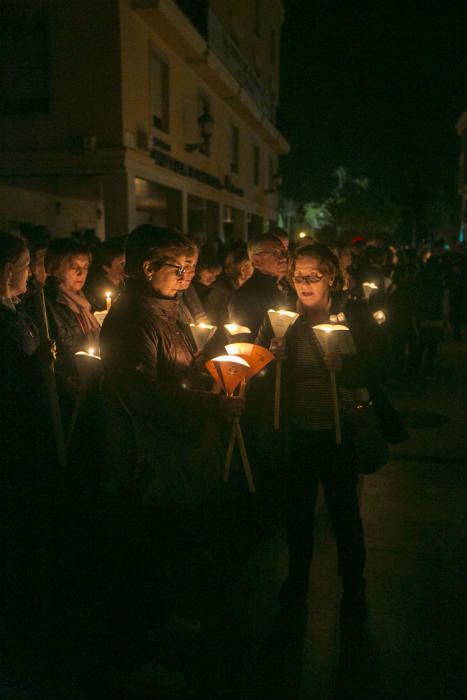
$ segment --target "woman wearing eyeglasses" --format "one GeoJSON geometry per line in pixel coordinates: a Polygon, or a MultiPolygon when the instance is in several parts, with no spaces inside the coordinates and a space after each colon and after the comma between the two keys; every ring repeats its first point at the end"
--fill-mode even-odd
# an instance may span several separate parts
{"type": "MultiPolygon", "coordinates": [[[[108,520],[109,546],[114,560],[109,580],[116,582],[110,598],[110,623],[115,656],[112,676],[114,685],[127,690],[135,689],[138,679],[151,672],[150,655],[147,645],[147,628],[160,626],[171,609],[170,592],[173,588],[162,575],[180,548],[188,548],[200,531],[199,525],[193,524],[194,512],[200,512],[210,489],[221,481],[221,465],[216,448],[215,423],[217,418],[239,416],[243,406],[243,399],[222,397],[208,392],[195,361],[196,348],[189,327],[181,319],[179,312],[180,297],[193,255],[193,245],[189,239],[173,230],[145,225],[133,230],[128,239],[126,249],[127,284],[105,319],[101,336],[101,353],[104,370],[102,390],[103,408],[102,436],[104,459],[101,483],[108,520]]],[[[158,664],[152,671],[162,678],[164,672],[158,664]]]]}
{"type": "MultiPolygon", "coordinates": [[[[289,553],[289,571],[281,591],[281,602],[284,611],[303,609],[308,593],[309,571],[313,553],[313,523],[319,483],[322,484],[337,544],[339,571],[343,586],[342,612],[364,612],[365,580],[363,574],[365,562],[365,546],[357,492],[357,466],[355,462],[351,436],[343,423],[343,445],[336,444],[330,372],[335,373],[341,398],[351,397],[353,388],[368,387],[372,382],[372,356],[378,345],[378,327],[365,309],[347,304],[345,313],[357,350],[356,357],[344,357],[336,352],[324,354],[312,326],[330,322],[332,316],[344,310],[333,303],[332,292],[338,273],[338,260],[325,245],[308,245],[296,251],[291,261],[290,277],[297,294],[299,317],[283,339],[272,339],[270,350],[284,361],[284,403],[281,414],[283,428],[288,432],[290,451],[285,475],[287,498],[287,537],[289,553]]],[[[265,323],[258,340],[267,346],[265,323]]]]}

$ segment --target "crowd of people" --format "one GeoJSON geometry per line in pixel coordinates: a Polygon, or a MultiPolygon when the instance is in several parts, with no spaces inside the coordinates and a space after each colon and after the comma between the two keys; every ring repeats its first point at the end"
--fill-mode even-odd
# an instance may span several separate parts
{"type": "MultiPolygon", "coordinates": [[[[341,615],[365,616],[365,543],[357,493],[360,465],[352,408],[363,401],[374,407],[384,439],[392,444],[409,438],[384,389],[389,380],[407,381],[410,376],[428,377],[435,372],[437,348],[449,323],[455,341],[462,343],[466,303],[467,255],[463,246],[450,250],[444,241],[436,241],[427,252],[358,239],[332,247],[307,239],[290,245],[286,232],[276,227],[243,243],[198,245],[191,238],[171,229],[142,224],[123,239],[111,238],[90,247],[77,237],[51,239],[43,229],[31,229],[20,235],[0,233],[2,456],[1,486],[2,606],[6,639],[23,637],[26,622],[41,605],[48,568],[60,568],[64,582],[76,577],[76,561],[64,563],[60,553],[71,543],[81,570],[80,601],[93,601],[91,616],[99,620],[110,684],[125,691],[183,688],[183,675],[168,668],[153,653],[153,642],[170,628],[180,635],[200,633],[200,587],[218,595],[215,571],[228,527],[224,505],[233,486],[223,480],[225,454],[233,420],[241,420],[259,497],[264,498],[264,512],[282,510],[286,526],[290,568],[280,591],[280,613],[287,619],[306,606],[313,547],[313,519],[320,482],[335,533],[342,590],[341,615]],[[225,345],[233,341],[254,343],[269,350],[275,359],[248,384],[247,392],[224,393],[205,368],[207,360],[225,354],[225,345]],[[315,327],[324,324],[345,326],[350,333],[352,350],[321,344],[315,327]],[[275,337],[268,310],[287,310],[297,315],[283,337],[275,337]],[[273,425],[276,362],[283,367],[279,431],[273,425]],[[215,325],[216,331],[203,349],[197,345],[192,326],[215,325]],[[237,335],[227,324],[243,327],[237,335]]],[[[242,483],[239,464],[232,478],[242,483]]]]}

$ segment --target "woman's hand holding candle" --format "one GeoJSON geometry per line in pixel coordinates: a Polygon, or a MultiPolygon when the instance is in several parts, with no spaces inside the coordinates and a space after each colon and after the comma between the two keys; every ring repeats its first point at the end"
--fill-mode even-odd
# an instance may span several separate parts
{"type": "Polygon", "coordinates": [[[275,359],[279,361],[282,361],[286,359],[285,350],[285,337],[274,337],[271,341],[269,349],[272,354],[273,354],[275,359]]]}

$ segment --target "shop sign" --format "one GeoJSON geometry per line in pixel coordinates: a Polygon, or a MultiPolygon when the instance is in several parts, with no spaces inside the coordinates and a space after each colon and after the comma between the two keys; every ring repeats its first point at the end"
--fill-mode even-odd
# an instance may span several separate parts
{"type": "Polygon", "coordinates": [[[156,165],[168,169],[177,174],[197,181],[219,190],[225,189],[239,196],[244,196],[244,191],[231,183],[230,179],[227,175],[223,182],[215,176],[192,166],[179,160],[168,154],[157,149],[154,149],[151,154],[156,165]]]}

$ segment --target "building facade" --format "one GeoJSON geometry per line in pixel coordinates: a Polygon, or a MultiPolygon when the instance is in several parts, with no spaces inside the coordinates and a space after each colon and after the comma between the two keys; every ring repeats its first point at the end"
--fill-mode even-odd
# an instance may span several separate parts
{"type": "Polygon", "coordinates": [[[275,115],[279,97],[279,37],[284,15],[281,0],[132,0],[64,0],[58,3],[47,0],[7,1],[7,20],[1,29],[0,58],[7,65],[0,94],[0,228],[12,230],[20,224],[45,225],[54,236],[69,235],[72,230],[95,230],[101,238],[125,234],[142,222],[173,226],[200,238],[244,238],[262,231],[277,220],[278,187],[280,183],[278,158],[288,152],[288,144],[277,129],[275,115]]]}

